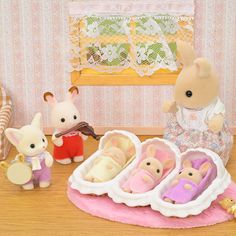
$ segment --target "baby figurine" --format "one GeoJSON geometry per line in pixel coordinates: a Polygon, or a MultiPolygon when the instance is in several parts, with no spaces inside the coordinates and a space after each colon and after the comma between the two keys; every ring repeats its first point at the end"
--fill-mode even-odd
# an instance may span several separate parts
{"type": "Polygon", "coordinates": [[[147,157],[139,163],[138,167],[131,172],[131,174],[125,182],[123,183],[122,188],[125,192],[134,193],[143,193],[151,190],[157,185],[161,178],[163,174],[164,169],[168,169],[172,167],[174,163],[173,164],[173,160],[166,160],[166,161],[162,163],[156,158],[155,159],[156,149],[155,145],[152,144],[147,147],[147,157]]]}
{"type": "Polygon", "coordinates": [[[123,168],[127,161],[127,158],[124,152],[120,148],[113,146],[103,150],[101,156],[95,159],[95,160],[92,167],[91,168],[85,176],[85,180],[92,182],[105,182],[114,178],[123,168]]]}
{"type": "Polygon", "coordinates": [[[211,163],[207,162],[205,162],[200,166],[199,170],[196,169],[192,167],[192,164],[190,160],[186,159],[183,163],[183,168],[179,173],[179,175],[175,178],[171,184],[170,188],[163,194],[163,200],[169,202],[175,204],[175,203],[180,204],[186,203],[192,200],[196,195],[198,191],[198,186],[201,182],[203,178],[211,167],[211,163]]]}
{"type": "Polygon", "coordinates": [[[19,129],[7,128],[5,131],[6,136],[9,140],[24,157],[26,162],[28,162],[32,169],[32,178],[29,182],[25,183],[22,187],[26,190],[30,190],[34,188],[34,183],[38,184],[42,188],[48,187],[50,185],[51,177],[51,172],[50,168],[53,163],[53,159],[49,152],[46,151],[48,143],[46,138],[44,134],[41,129],[41,113],[37,113],[34,117],[30,125],[26,125],[19,129]]]}

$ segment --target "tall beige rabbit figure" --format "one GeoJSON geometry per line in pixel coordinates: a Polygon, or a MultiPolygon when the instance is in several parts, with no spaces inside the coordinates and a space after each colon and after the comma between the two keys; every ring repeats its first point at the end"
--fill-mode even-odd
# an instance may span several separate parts
{"type": "Polygon", "coordinates": [[[217,153],[222,159],[225,165],[229,158],[233,140],[232,136],[225,121],[225,107],[219,97],[220,89],[219,80],[217,74],[207,59],[203,58],[197,58],[193,49],[189,44],[179,41],[177,44],[177,51],[179,55],[180,62],[182,63],[183,67],[177,79],[174,90],[174,100],[166,102],[163,107],[164,112],[170,113],[171,115],[166,128],[165,131],[164,137],[177,145],[182,152],[190,148],[202,147],[207,148],[217,153]]]}

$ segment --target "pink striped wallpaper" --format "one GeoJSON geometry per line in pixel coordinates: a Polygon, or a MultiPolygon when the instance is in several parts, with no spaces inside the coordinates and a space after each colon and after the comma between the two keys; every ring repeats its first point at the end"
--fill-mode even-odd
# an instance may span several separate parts
{"type": "MultiPolygon", "coordinates": [[[[65,56],[67,49],[67,0],[0,0],[0,78],[2,83],[7,89],[13,98],[15,114],[15,126],[20,126],[30,121],[34,113],[40,110],[43,114],[45,127],[50,127],[48,104],[43,103],[42,94],[48,90],[53,91],[61,100],[70,84],[69,75],[66,71],[65,62],[65,56]]],[[[103,86],[101,87],[80,87],[80,96],[77,102],[82,118],[96,126],[114,126],[163,127],[167,117],[161,111],[161,103],[172,96],[172,86],[149,86],[109,87],[103,86]]],[[[236,127],[236,45],[235,41],[236,35],[236,0],[195,0],[195,44],[198,54],[209,58],[218,70],[221,81],[221,97],[226,106],[228,120],[231,127],[236,127]]]]}

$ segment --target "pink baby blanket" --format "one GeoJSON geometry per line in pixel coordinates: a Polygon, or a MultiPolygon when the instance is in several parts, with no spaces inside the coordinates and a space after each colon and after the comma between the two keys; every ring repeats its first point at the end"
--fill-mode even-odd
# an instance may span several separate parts
{"type": "Polygon", "coordinates": [[[80,209],[92,215],[113,221],[142,226],[146,227],[159,228],[190,228],[195,227],[206,226],[215,224],[227,221],[233,219],[233,215],[229,214],[224,210],[221,207],[218,202],[225,197],[236,197],[236,184],[232,182],[223,194],[219,196],[216,200],[212,202],[211,206],[200,214],[196,216],[190,216],[186,218],[166,217],[162,215],[158,212],[153,210],[149,207],[129,207],[123,204],[119,204],[115,203],[106,195],[100,196],[81,194],[76,190],[72,189],[69,183],[67,193],[68,197],[73,204],[80,209]]]}

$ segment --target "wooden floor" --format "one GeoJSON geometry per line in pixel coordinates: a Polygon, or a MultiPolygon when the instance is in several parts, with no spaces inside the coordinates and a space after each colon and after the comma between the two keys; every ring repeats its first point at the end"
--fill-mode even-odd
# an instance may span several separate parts
{"type": "MultiPolygon", "coordinates": [[[[104,235],[115,236],[113,235],[126,236],[133,235],[137,236],[146,234],[151,235],[189,235],[227,235],[231,236],[236,235],[236,220],[208,227],[182,230],[156,229],[152,229],[118,223],[91,216],[81,211],[68,201],[66,194],[67,182],[68,178],[78,164],[72,164],[65,167],[55,163],[52,170],[53,176],[53,184],[47,189],[37,189],[28,192],[22,190],[17,186],[10,184],[5,177],[3,173],[0,173],[0,235],[40,235],[44,236],[49,235],[104,235]]],[[[236,181],[236,138],[235,138],[232,158],[229,162],[227,168],[231,174],[234,181],[236,181]]],[[[89,138],[85,143],[85,156],[87,157],[97,149],[98,142],[89,138]]],[[[12,147],[9,157],[9,160],[15,156],[16,152],[12,147]]],[[[151,137],[149,136],[141,136],[141,141],[151,137]]],[[[53,150],[50,143],[49,151],[53,150]]]]}

